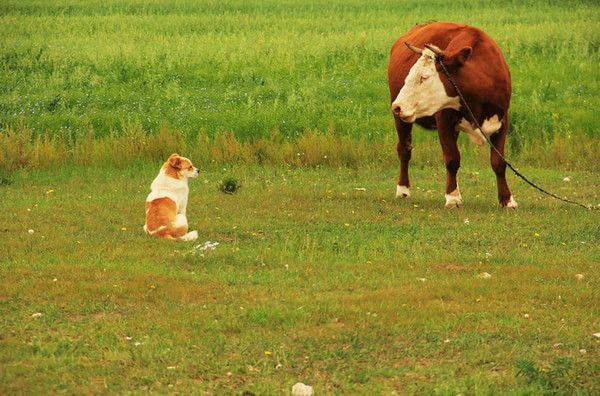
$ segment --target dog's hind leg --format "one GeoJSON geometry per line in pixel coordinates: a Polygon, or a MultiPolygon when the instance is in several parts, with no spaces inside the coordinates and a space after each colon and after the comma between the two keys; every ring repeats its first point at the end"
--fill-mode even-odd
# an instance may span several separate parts
{"type": "Polygon", "coordinates": [[[183,214],[177,214],[175,219],[172,224],[173,228],[179,229],[184,228],[187,230],[188,224],[186,216],[183,214]]]}
{"type": "Polygon", "coordinates": [[[173,236],[183,241],[191,241],[197,239],[198,235],[197,231],[188,232],[188,225],[186,216],[183,214],[178,214],[173,224],[175,229],[172,233],[173,236]]]}
{"type": "Polygon", "coordinates": [[[194,230],[187,233],[180,237],[179,239],[183,241],[192,241],[197,239],[198,237],[198,232],[194,230]]]}

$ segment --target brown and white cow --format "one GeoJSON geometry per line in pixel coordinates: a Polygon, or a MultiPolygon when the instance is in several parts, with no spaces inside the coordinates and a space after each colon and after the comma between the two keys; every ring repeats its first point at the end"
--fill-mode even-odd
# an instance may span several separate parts
{"type": "MultiPolygon", "coordinates": [[[[511,82],[509,69],[498,45],[485,33],[479,29],[464,24],[433,22],[422,25],[417,25],[396,41],[392,48],[388,70],[389,87],[391,96],[391,106],[399,139],[397,149],[400,162],[400,174],[397,185],[396,197],[410,197],[410,186],[408,170],[412,147],[412,126],[414,122],[425,128],[438,130],[447,171],[446,194],[446,208],[462,206],[462,199],[456,177],[460,164],[460,155],[457,145],[458,131],[464,131],[475,144],[485,143],[484,133],[503,154],[507,134],[509,105],[511,96],[511,82]],[[460,101],[459,96],[436,60],[440,56],[481,126],[481,131],[474,125],[460,101]]],[[[503,207],[516,208],[517,204],[508,187],[505,176],[506,163],[495,151],[491,150],[491,165],[496,175],[499,201],[503,207]]]]}

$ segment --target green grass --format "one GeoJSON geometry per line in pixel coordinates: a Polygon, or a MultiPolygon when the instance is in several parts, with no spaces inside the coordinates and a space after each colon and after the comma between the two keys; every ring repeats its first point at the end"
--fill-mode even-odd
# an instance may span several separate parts
{"type": "Polygon", "coordinates": [[[501,45],[512,71],[514,94],[511,111],[513,149],[531,151],[531,158],[545,151],[535,148],[556,138],[569,139],[598,138],[599,130],[594,109],[599,107],[600,9],[594,1],[455,1],[450,5],[445,1],[407,1],[400,4],[387,1],[213,1],[72,1],[6,1],[0,3],[0,125],[15,127],[21,118],[34,131],[76,138],[92,126],[97,137],[121,132],[127,122],[139,122],[147,132],[156,132],[163,125],[192,138],[201,129],[210,136],[232,129],[239,138],[267,137],[274,128],[291,137],[311,128],[356,137],[382,137],[393,133],[386,73],[389,50],[393,42],[417,22],[431,20],[448,20],[467,23],[483,28],[501,45]]]}
{"type": "MultiPolygon", "coordinates": [[[[276,166],[211,166],[190,182],[189,222],[200,234],[199,242],[216,241],[221,245],[203,255],[192,254],[194,244],[152,240],[143,234],[143,203],[158,166],[144,163],[122,169],[67,167],[61,170],[19,171],[4,176],[0,191],[0,252],[0,394],[165,392],[238,394],[247,389],[259,394],[285,394],[298,380],[315,386],[317,394],[383,394],[397,393],[454,394],[593,394],[600,385],[600,345],[593,335],[600,330],[599,294],[600,232],[599,211],[588,211],[547,199],[511,177],[509,181],[521,208],[507,212],[497,206],[492,172],[467,162],[460,171],[465,208],[444,210],[442,166],[413,169],[413,199],[393,200],[396,167],[307,168],[276,166]],[[223,194],[218,186],[231,177],[244,186],[234,194],[223,194]],[[493,275],[489,280],[477,277],[483,271],[493,275]]],[[[570,172],[571,182],[563,182],[564,172],[528,168],[524,171],[553,191],[595,204],[600,202],[598,173],[570,172]]]]}
{"type": "Polygon", "coordinates": [[[523,173],[549,190],[587,204],[599,205],[600,166],[596,156],[600,131],[595,111],[600,105],[600,8],[595,1],[354,1],[233,1],[91,0],[25,1],[0,1],[0,394],[181,393],[240,394],[246,389],[258,394],[286,394],[298,380],[314,386],[317,394],[595,394],[600,387],[599,301],[600,215],[544,197],[509,175],[509,183],[520,206],[518,212],[499,209],[487,150],[460,141],[463,163],[459,175],[465,208],[443,210],[444,171],[436,134],[415,131],[411,177],[413,198],[394,201],[397,160],[386,73],[390,45],[418,21],[451,20],[481,27],[499,42],[511,69],[513,82],[508,156],[523,173]],[[204,170],[199,179],[192,181],[188,219],[203,241],[219,241],[216,250],[201,253],[194,244],[152,240],[143,234],[144,200],[160,163],[173,151],[188,156],[204,170]],[[236,193],[227,195],[219,190],[235,181],[236,193]]]}

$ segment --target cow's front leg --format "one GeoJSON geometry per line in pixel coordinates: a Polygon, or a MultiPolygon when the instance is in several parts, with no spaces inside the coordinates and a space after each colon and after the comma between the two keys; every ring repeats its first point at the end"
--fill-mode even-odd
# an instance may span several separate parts
{"type": "Polygon", "coordinates": [[[502,125],[499,131],[491,136],[490,137],[491,143],[498,149],[499,153],[495,151],[493,148],[490,148],[490,160],[493,171],[496,175],[498,192],[498,198],[500,203],[503,207],[515,209],[518,207],[517,203],[514,199],[507,184],[505,173],[506,167],[506,163],[500,154],[504,155],[504,148],[507,135],[508,125],[508,117],[506,114],[503,120],[502,125]]]}
{"type": "Polygon", "coordinates": [[[412,146],[412,124],[402,122],[398,117],[394,117],[399,140],[397,146],[397,152],[400,163],[400,173],[396,190],[396,197],[402,197],[400,198],[410,197],[410,185],[408,172],[409,162],[411,158],[412,146]]]}
{"type": "Polygon", "coordinates": [[[463,203],[457,180],[457,173],[460,166],[460,153],[457,145],[458,133],[455,129],[450,117],[446,117],[439,115],[436,119],[440,141],[443,153],[443,157],[447,172],[447,176],[445,198],[446,199],[445,208],[451,208],[460,207],[463,203]]]}

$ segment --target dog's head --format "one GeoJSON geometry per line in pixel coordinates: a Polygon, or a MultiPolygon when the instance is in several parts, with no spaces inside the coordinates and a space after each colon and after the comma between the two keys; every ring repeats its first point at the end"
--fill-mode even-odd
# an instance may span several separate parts
{"type": "Polygon", "coordinates": [[[188,158],[179,155],[174,152],[169,158],[163,165],[164,173],[169,176],[177,179],[188,178],[193,178],[198,176],[199,171],[192,163],[188,158]]]}

